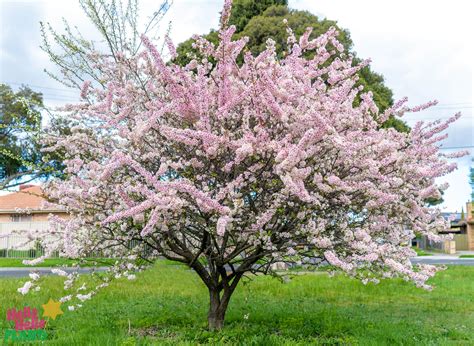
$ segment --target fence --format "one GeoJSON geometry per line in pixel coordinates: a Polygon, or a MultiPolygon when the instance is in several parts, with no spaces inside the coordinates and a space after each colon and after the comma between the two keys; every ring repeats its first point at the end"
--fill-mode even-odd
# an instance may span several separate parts
{"type": "Polygon", "coordinates": [[[35,258],[44,254],[44,251],[38,242],[30,240],[27,237],[20,234],[10,234],[11,232],[32,231],[40,231],[48,229],[50,223],[46,221],[44,222],[10,222],[0,223],[0,257],[17,258],[35,258]]]}
{"type": "MultiPolygon", "coordinates": [[[[38,241],[30,240],[24,236],[16,235],[0,236],[0,258],[18,258],[27,259],[36,258],[44,255],[44,251],[42,247],[38,241]]],[[[57,253],[56,255],[51,257],[58,257],[57,253]]]]}
{"type": "Polygon", "coordinates": [[[460,250],[461,251],[465,250],[469,250],[469,248],[467,234],[456,234],[458,235],[454,235],[454,240],[456,244],[456,250],[460,250]]]}
{"type": "MultiPolygon", "coordinates": [[[[7,238],[3,238],[0,242],[0,258],[11,258],[30,259],[39,257],[44,255],[44,251],[42,247],[38,242],[30,241],[27,246],[22,246],[16,249],[15,243],[23,243],[29,239],[25,237],[8,236],[7,238]]],[[[58,254],[54,254],[50,257],[56,258],[59,257],[58,254]]]]}
{"type": "Polygon", "coordinates": [[[434,249],[448,254],[452,254],[456,253],[456,242],[453,240],[448,240],[440,242],[435,242],[428,239],[426,239],[426,245],[427,249],[434,249]]]}
{"type": "Polygon", "coordinates": [[[47,221],[37,221],[35,222],[31,221],[29,222],[1,222],[0,225],[0,236],[11,232],[18,231],[32,231],[36,230],[40,231],[47,230],[49,227],[49,222],[47,221]]]}
{"type": "MultiPolygon", "coordinates": [[[[9,234],[14,231],[20,231],[44,230],[49,228],[49,222],[8,222],[6,223],[0,223],[0,258],[9,258],[30,259],[39,257],[44,255],[44,250],[39,241],[31,240],[26,236],[19,234],[9,234]]],[[[153,252],[153,248],[148,245],[144,244],[137,240],[131,240],[127,246],[130,249],[140,246],[144,256],[148,256],[153,252]]],[[[104,254],[100,251],[95,251],[87,254],[87,257],[95,258],[104,257],[104,254]]],[[[56,252],[47,257],[56,258],[60,258],[59,253],[56,252]]],[[[111,257],[109,253],[106,257],[111,257]]]]}

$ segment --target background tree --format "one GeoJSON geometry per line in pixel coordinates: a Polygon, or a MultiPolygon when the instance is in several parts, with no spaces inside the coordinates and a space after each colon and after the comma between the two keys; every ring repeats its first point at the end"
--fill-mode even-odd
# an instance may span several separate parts
{"type": "MultiPolygon", "coordinates": [[[[53,229],[43,233],[46,255],[58,251],[64,256],[81,259],[94,253],[117,258],[117,262],[109,271],[110,276],[100,276],[101,284],[78,293],[76,276],[70,273],[66,285],[75,292],[62,299],[73,305],[89,299],[112,278],[124,276],[134,280],[140,259],[152,262],[160,256],[186,264],[195,271],[209,291],[208,323],[211,329],[222,328],[225,314],[232,295],[244,275],[251,273],[271,273],[273,263],[281,261],[305,266],[309,270],[325,262],[365,282],[378,282],[380,278],[403,277],[421,287],[431,288],[424,282],[438,270],[429,265],[411,266],[410,257],[416,255],[409,245],[415,231],[435,240],[443,239],[435,233],[449,227],[439,211],[427,208],[425,200],[439,191],[434,179],[456,169],[438,150],[439,135],[459,114],[443,123],[418,123],[408,134],[379,126],[391,115],[425,109],[436,102],[412,108],[404,107],[405,99],[381,113],[369,93],[360,92],[356,74],[366,63],[356,64],[347,56],[334,28],[312,40],[310,29],[298,39],[288,27],[288,55],[278,57],[275,41],[268,40],[266,49],[256,56],[246,52],[242,65],[236,64],[240,54],[245,51],[246,39],[232,40],[235,28],[227,26],[231,2],[225,1],[218,44],[214,47],[203,38],[196,43],[205,60],[192,61],[185,67],[172,63],[167,64],[148,38],[142,38],[146,51],[128,60],[105,61],[103,66],[106,89],[99,87],[83,88],[83,98],[95,101],[68,106],[71,117],[79,123],[69,135],[49,139],[49,150],[65,150],[67,178],[49,183],[47,193],[56,205],[67,209],[71,216],[68,220],[53,218],[53,229]],[[146,90],[129,79],[128,75],[137,75],[147,82],[146,90]]],[[[175,56],[175,47],[168,41],[169,54],[175,56]]],[[[37,282],[24,284],[23,293],[34,286],[37,282]]]]}
{"type": "Polygon", "coordinates": [[[440,190],[439,193],[439,195],[434,197],[430,197],[426,199],[426,203],[430,206],[435,206],[440,204],[444,202],[443,195],[444,195],[444,191],[440,190]]]}
{"type": "Polygon", "coordinates": [[[236,33],[242,32],[252,18],[260,15],[268,8],[277,5],[288,6],[288,0],[263,0],[259,1],[249,0],[241,0],[239,1],[234,1],[232,8],[231,14],[229,20],[229,25],[236,25],[236,33]]]}
{"type": "MultiPolygon", "coordinates": [[[[53,78],[68,87],[81,89],[86,79],[97,87],[104,87],[104,71],[99,66],[110,59],[116,63],[120,60],[126,60],[137,53],[141,46],[140,33],[152,35],[156,32],[159,22],[170,6],[169,2],[165,0],[145,23],[140,23],[138,0],[130,0],[126,2],[111,0],[81,0],[80,5],[93,25],[98,29],[100,36],[104,39],[105,45],[86,39],[77,30],[73,30],[64,19],[65,33],[58,33],[48,24],[40,23],[43,40],[42,48],[60,71],[60,75],[45,71],[53,78]]],[[[1,84],[0,89],[0,144],[0,189],[12,188],[22,183],[39,179],[46,179],[51,176],[64,177],[62,159],[63,151],[42,153],[39,139],[42,133],[42,110],[45,114],[48,110],[44,107],[41,93],[37,93],[27,87],[22,87],[16,93],[7,85],[1,84]]],[[[69,119],[61,117],[61,113],[57,112],[48,118],[50,136],[70,134],[74,123],[69,119]]],[[[132,75],[128,78],[144,89],[145,84],[138,75],[132,75]]]]}
{"type": "Polygon", "coordinates": [[[0,84],[0,189],[11,188],[21,183],[35,179],[38,172],[38,167],[41,163],[41,156],[38,150],[37,138],[41,125],[41,110],[43,106],[42,94],[31,90],[29,87],[23,86],[15,93],[10,86],[4,84],[0,84]]]}
{"type": "MultiPolygon", "coordinates": [[[[235,39],[246,36],[250,38],[247,47],[255,56],[266,49],[266,40],[271,37],[275,42],[277,54],[281,57],[286,54],[286,43],[287,35],[285,27],[282,25],[283,19],[287,20],[289,25],[298,36],[303,34],[309,26],[314,30],[309,38],[314,38],[324,33],[333,26],[339,30],[339,41],[344,45],[345,51],[355,56],[357,55],[353,50],[353,44],[348,30],[339,28],[336,22],[328,19],[321,19],[307,11],[292,10],[288,8],[287,1],[277,0],[267,0],[263,1],[251,0],[237,0],[234,4],[229,22],[236,26],[235,39]]],[[[373,92],[373,99],[382,112],[393,104],[393,93],[384,83],[383,75],[373,72],[368,64],[358,72],[359,78],[359,84],[364,86],[365,90],[373,92]]],[[[190,39],[179,45],[177,49],[178,55],[175,61],[183,66],[190,62],[192,56],[197,51],[192,47],[194,40],[190,39]]],[[[409,131],[408,127],[402,120],[391,117],[381,126],[394,128],[400,131],[409,131]]],[[[218,32],[213,30],[208,34],[203,36],[215,45],[218,40],[218,32]]],[[[355,58],[354,64],[360,63],[361,59],[355,58]]],[[[309,58],[313,53],[307,52],[309,58]]]]}
{"type": "MultiPolygon", "coordinates": [[[[22,86],[16,93],[7,84],[0,84],[0,190],[9,189],[25,183],[37,180],[46,180],[53,176],[62,177],[62,155],[60,151],[43,154],[41,142],[42,134],[42,113],[47,111],[43,104],[42,94],[34,91],[26,86],[22,86]]],[[[67,134],[71,122],[65,119],[51,118],[49,126],[55,133],[67,134]]]]}

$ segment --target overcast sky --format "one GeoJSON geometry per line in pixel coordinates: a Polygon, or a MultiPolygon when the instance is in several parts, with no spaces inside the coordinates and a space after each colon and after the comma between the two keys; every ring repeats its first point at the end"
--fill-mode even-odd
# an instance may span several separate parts
{"type": "MultiPolygon", "coordinates": [[[[456,160],[460,169],[439,181],[448,181],[451,186],[445,194],[445,206],[447,211],[460,211],[461,207],[470,197],[470,187],[468,183],[469,167],[474,153],[473,80],[474,51],[472,6],[468,0],[435,1],[421,0],[373,1],[365,0],[354,1],[342,0],[289,0],[290,7],[299,10],[307,10],[319,16],[338,21],[338,25],[349,30],[354,43],[354,48],[360,57],[371,58],[373,70],[384,75],[387,86],[393,90],[396,100],[407,95],[412,106],[435,98],[440,102],[438,106],[416,115],[409,115],[405,120],[412,125],[419,119],[445,118],[459,111],[463,114],[462,118],[449,129],[449,138],[443,143],[444,147],[466,147],[472,155],[456,160]]],[[[46,104],[52,106],[75,100],[76,94],[48,77],[42,69],[52,67],[45,54],[39,49],[40,41],[39,21],[50,22],[55,28],[60,29],[63,16],[72,26],[76,25],[87,39],[97,37],[95,30],[82,13],[77,0],[42,0],[16,1],[0,0],[0,82],[10,83],[14,88],[23,83],[43,92],[46,104]]],[[[165,31],[168,22],[172,23],[171,37],[176,44],[196,33],[201,34],[217,27],[223,0],[175,0],[162,23],[165,31]]],[[[142,1],[142,13],[146,17],[156,9],[160,1],[156,0],[142,1]]]]}

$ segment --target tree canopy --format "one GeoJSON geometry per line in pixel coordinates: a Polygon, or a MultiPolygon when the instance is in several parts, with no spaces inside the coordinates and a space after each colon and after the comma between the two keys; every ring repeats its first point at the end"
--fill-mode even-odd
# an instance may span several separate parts
{"type": "Polygon", "coordinates": [[[232,11],[229,20],[229,25],[236,25],[236,33],[242,32],[249,22],[253,17],[261,15],[266,9],[272,6],[278,5],[287,6],[289,1],[285,0],[262,0],[258,1],[250,0],[239,0],[233,2],[232,11]]]}
{"type": "MultiPolygon", "coordinates": [[[[16,92],[8,85],[0,84],[0,190],[7,189],[35,180],[46,180],[52,176],[61,177],[63,173],[62,154],[61,150],[49,152],[43,152],[44,146],[40,143],[45,130],[42,127],[42,112],[46,111],[43,102],[42,94],[34,91],[27,86],[23,86],[16,92]]],[[[71,120],[52,117],[49,121],[50,136],[54,133],[65,135],[70,132],[71,120]]]]}
{"type": "MultiPolygon", "coordinates": [[[[288,25],[298,37],[304,34],[308,27],[314,28],[309,38],[314,38],[324,33],[332,26],[337,27],[339,34],[338,39],[344,46],[346,52],[355,56],[354,65],[361,61],[353,50],[353,44],[348,30],[339,28],[335,21],[319,18],[307,11],[292,10],[287,6],[287,1],[275,0],[258,1],[254,0],[238,0],[234,2],[229,23],[236,25],[235,39],[246,36],[250,38],[246,47],[255,56],[266,49],[266,40],[271,37],[275,42],[277,54],[281,57],[287,54],[286,47],[287,32],[285,27],[282,23],[284,19],[288,20],[288,25]]],[[[365,90],[373,92],[373,99],[382,112],[393,104],[393,93],[384,83],[383,76],[375,72],[367,64],[359,72],[359,84],[364,86],[365,90]]],[[[178,56],[175,61],[184,66],[192,59],[192,55],[198,52],[192,47],[194,39],[188,39],[177,47],[178,56]]],[[[400,131],[409,131],[408,127],[402,120],[391,117],[381,126],[394,128],[400,131]]],[[[203,37],[216,45],[218,39],[218,31],[212,30],[203,37]]],[[[308,52],[308,56],[314,55],[312,52],[308,52]]]]}
{"type": "Polygon", "coordinates": [[[43,101],[42,94],[34,91],[26,86],[22,86],[17,92],[13,91],[11,87],[5,84],[0,84],[0,187],[12,186],[24,174],[33,173],[33,166],[38,165],[41,161],[41,156],[39,152],[36,138],[41,126],[41,110],[43,107],[43,101]]]}

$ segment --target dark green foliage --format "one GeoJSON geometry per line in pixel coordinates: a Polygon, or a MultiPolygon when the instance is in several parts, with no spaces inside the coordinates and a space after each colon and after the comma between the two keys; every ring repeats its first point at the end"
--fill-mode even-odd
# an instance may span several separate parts
{"type": "MultiPolygon", "coordinates": [[[[400,132],[408,132],[410,131],[410,127],[404,122],[403,121],[392,116],[390,116],[388,120],[384,122],[383,126],[381,127],[386,128],[393,128],[400,132]]],[[[374,93],[374,97],[375,99],[375,95],[374,93]]]]}
{"type": "Polygon", "coordinates": [[[0,83],[0,182],[12,176],[15,176],[30,170],[30,164],[38,164],[41,159],[36,140],[41,124],[41,115],[40,111],[43,106],[42,94],[31,90],[29,87],[23,86],[15,93],[10,86],[0,83]]]}
{"type": "MultiPolygon", "coordinates": [[[[286,53],[287,34],[283,19],[288,19],[288,25],[298,37],[304,33],[308,27],[312,27],[313,31],[310,38],[314,38],[324,33],[332,26],[336,27],[340,33],[338,38],[348,52],[355,57],[354,64],[361,61],[352,49],[353,45],[349,31],[338,27],[335,21],[319,18],[307,11],[292,10],[288,8],[287,1],[275,1],[236,0],[233,5],[230,20],[230,24],[236,25],[235,39],[245,36],[250,37],[247,47],[255,56],[266,48],[266,40],[271,37],[276,43],[276,49],[279,56],[283,57],[286,53]]],[[[393,104],[393,93],[384,83],[383,76],[374,72],[367,66],[359,72],[359,83],[364,86],[364,91],[372,91],[374,100],[381,111],[383,111],[393,104]]],[[[185,65],[191,60],[190,56],[196,54],[196,50],[192,48],[193,39],[189,39],[179,45],[177,49],[178,55],[175,62],[181,65],[185,65]]],[[[392,117],[385,123],[383,127],[392,127],[399,131],[408,132],[409,128],[405,123],[392,117]]],[[[212,31],[204,37],[215,44],[218,40],[217,31],[212,31]]]]}
{"type": "MultiPolygon", "coordinates": [[[[182,66],[184,66],[189,63],[192,59],[188,54],[192,54],[199,55],[197,51],[192,47],[194,40],[192,39],[188,39],[180,44],[177,48],[177,52],[178,56],[175,58],[174,62],[182,66]]],[[[217,45],[218,39],[218,32],[212,29],[207,35],[203,35],[207,40],[217,45]]]]}
{"type": "MultiPolygon", "coordinates": [[[[287,37],[286,26],[282,21],[286,18],[288,21],[288,25],[294,32],[297,37],[301,36],[305,32],[308,27],[312,27],[313,29],[310,39],[317,37],[329,30],[330,26],[336,26],[336,22],[328,20],[321,20],[317,17],[306,11],[301,11],[291,10],[286,6],[271,6],[260,15],[253,17],[242,31],[235,34],[237,38],[245,36],[249,37],[249,42],[247,47],[251,50],[252,54],[256,55],[266,49],[266,42],[268,38],[272,38],[276,43],[276,50],[281,58],[285,53],[287,37]]],[[[340,30],[339,39],[346,49],[351,49],[352,43],[348,30],[340,30]]]]}
{"type": "Polygon", "coordinates": [[[261,0],[257,1],[251,0],[234,0],[231,15],[229,21],[230,24],[236,26],[237,32],[243,31],[247,24],[253,17],[261,15],[266,9],[274,5],[281,5],[288,6],[288,0],[261,0]]]}
{"type": "MultiPolygon", "coordinates": [[[[42,146],[41,139],[44,132],[41,128],[42,116],[41,111],[44,110],[42,94],[31,90],[28,86],[23,86],[15,93],[10,86],[0,83],[0,190],[11,188],[23,183],[38,179],[46,179],[52,176],[61,177],[63,168],[63,154],[61,150],[45,153],[41,151],[42,146]]],[[[55,133],[70,133],[71,122],[61,118],[51,118],[49,128],[55,133]]]]}
{"type": "Polygon", "coordinates": [[[440,195],[442,195],[438,198],[434,197],[430,197],[425,200],[426,203],[430,206],[435,206],[440,204],[444,202],[444,200],[442,196],[444,195],[444,192],[442,191],[440,191],[440,195]]]}

